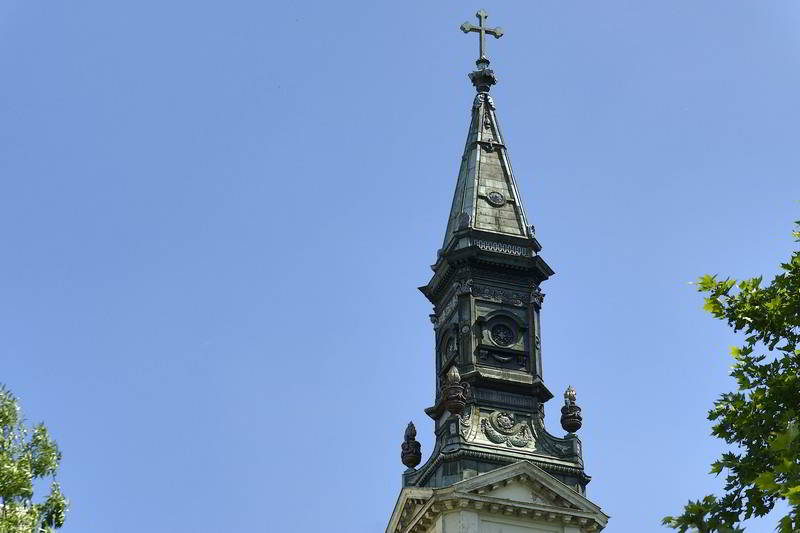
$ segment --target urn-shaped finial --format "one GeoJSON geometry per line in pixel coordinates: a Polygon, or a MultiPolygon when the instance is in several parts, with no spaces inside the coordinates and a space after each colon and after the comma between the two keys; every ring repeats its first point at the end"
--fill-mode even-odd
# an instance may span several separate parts
{"type": "Polygon", "coordinates": [[[421,462],[421,444],[416,439],[416,429],[412,421],[409,423],[405,431],[404,440],[401,446],[401,460],[404,465],[411,469],[415,468],[421,462]]]}
{"type": "Polygon", "coordinates": [[[460,384],[461,380],[460,374],[456,366],[452,366],[448,371],[446,375],[447,380],[448,384],[460,384]]]}
{"type": "Polygon", "coordinates": [[[460,373],[456,367],[452,366],[447,373],[445,377],[445,381],[442,390],[444,398],[444,405],[447,410],[456,415],[460,414],[464,409],[466,405],[466,386],[461,381],[460,373]]]}
{"type": "Polygon", "coordinates": [[[564,394],[565,401],[565,405],[576,405],[576,391],[570,384],[564,394]]]}
{"type": "Polygon", "coordinates": [[[564,398],[565,404],[562,408],[561,424],[563,429],[569,433],[573,433],[579,430],[582,426],[581,408],[576,404],[576,390],[570,385],[564,393],[564,398]]]}

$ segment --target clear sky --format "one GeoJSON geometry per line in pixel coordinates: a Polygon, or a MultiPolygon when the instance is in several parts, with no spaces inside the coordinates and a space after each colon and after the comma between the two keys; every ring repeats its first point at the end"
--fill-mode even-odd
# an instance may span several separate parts
{"type": "MultiPolygon", "coordinates": [[[[420,293],[441,242],[475,93],[466,77],[477,55],[477,40],[457,28],[481,6],[507,34],[488,47],[500,83],[492,91],[526,206],[555,276],[548,281],[542,317],[545,382],[558,397],[546,406],[548,428],[559,435],[559,394],[572,383],[583,411],[588,495],[613,517],[607,532],[660,531],[660,518],[720,486],[706,471],[723,447],[711,438],[705,414],[716,395],[731,388],[727,351],[737,338],[702,310],[702,298],[688,283],[703,273],[771,276],[792,250],[792,221],[800,217],[800,3],[792,0],[639,0],[500,2],[352,2],[0,0],[0,379],[19,396],[30,421],[45,421],[64,451],[60,482],[73,503],[64,533],[382,531],[400,489],[400,445],[407,420],[416,421],[425,458],[432,447],[432,425],[422,411],[433,402],[433,337],[429,305],[420,293]]],[[[772,532],[770,522],[752,525],[751,532],[772,532]]]]}

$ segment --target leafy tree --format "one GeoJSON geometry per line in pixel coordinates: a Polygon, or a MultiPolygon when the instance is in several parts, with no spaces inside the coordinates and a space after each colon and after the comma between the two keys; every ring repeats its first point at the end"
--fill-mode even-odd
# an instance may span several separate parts
{"type": "Polygon", "coordinates": [[[4,386],[0,386],[0,533],[30,533],[51,532],[63,525],[68,503],[55,479],[61,456],[57,445],[50,437],[44,425],[39,424],[30,429],[25,426],[17,400],[4,386]],[[34,486],[36,480],[51,479],[49,494],[39,503],[34,503],[34,486]]]}
{"type": "MultiPolygon", "coordinates": [[[[681,516],[663,518],[663,524],[683,533],[690,529],[702,532],[744,532],[741,522],[747,518],[765,516],[781,499],[789,504],[789,512],[780,518],[776,530],[785,533],[800,531],[800,420],[800,348],[800,251],[795,251],[788,262],[781,264],[782,272],[768,285],[762,287],[762,277],[737,282],[731,279],[717,280],[715,276],[703,276],[697,283],[699,291],[705,293],[705,309],[715,317],[725,321],[736,331],[746,335],[743,346],[731,348],[731,354],[735,361],[731,373],[738,386],[738,391],[722,394],[709,412],[708,419],[714,422],[712,434],[732,445],[734,451],[725,452],[711,467],[711,474],[726,473],[725,494],[720,497],[710,495],[687,504],[681,516]]],[[[793,235],[800,243],[800,220],[793,235]]]]}

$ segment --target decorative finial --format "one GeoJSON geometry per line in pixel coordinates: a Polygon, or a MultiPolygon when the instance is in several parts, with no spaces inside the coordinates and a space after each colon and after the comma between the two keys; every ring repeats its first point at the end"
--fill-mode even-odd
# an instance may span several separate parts
{"type": "Polygon", "coordinates": [[[445,377],[445,382],[443,386],[444,404],[445,408],[453,414],[458,415],[463,411],[466,405],[467,395],[467,385],[461,382],[461,378],[458,370],[454,365],[448,371],[445,377]]]}
{"type": "Polygon", "coordinates": [[[469,74],[471,80],[476,89],[480,93],[486,93],[496,81],[493,71],[488,68],[490,63],[485,51],[485,38],[486,34],[492,35],[496,38],[500,38],[504,33],[501,27],[491,28],[485,27],[485,20],[488,16],[487,12],[482,9],[475,14],[479,21],[479,25],[475,26],[466,21],[459,27],[465,33],[475,32],[479,33],[479,57],[476,64],[479,69],[469,74]]]}
{"type": "Polygon", "coordinates": [[[461,380],[460,374],[456,366],[452,366],[447,373],[447,380],[448,384],[460,384],[461,380]]]}
{"type": "Polygon", "coordinates": [[[565,405],[567,406],[576,405],[576,391],[570,384],[564,393],[565,405]]]}
{"type": "Polygon", "coordinates": [[[563,429],[569,433],[573,433],[579,430],[582,426],[581,408],[576,404],[576,391],[570,384],[564,394],[564,398],[565,404],[562,408],[561,424],[563,429]]]}
{"type": "Polygon", "coordinates": [[[415,439],[416,435],[416,429],[413,422],[409,422],[404,435],[404,441],[401,446],[401,462],[410,469],[414,469],[421,461],[421,444],[415,439]]]}
{"type": "Polygon", "coordinates": [[[481,9],[475,15],[479,21],[479,25],[475,26],[465,21],[459,28],[465,33],[475,32],[479,33],[479,57],[476,63],[479,69],[483,69],[488,68],[490,62],[485,52],[485,35],[489,34],[499,39],[504,33],[501,27],[489,28],[485,26],[485,21],[489,14],[485,10],[481,9]]]}

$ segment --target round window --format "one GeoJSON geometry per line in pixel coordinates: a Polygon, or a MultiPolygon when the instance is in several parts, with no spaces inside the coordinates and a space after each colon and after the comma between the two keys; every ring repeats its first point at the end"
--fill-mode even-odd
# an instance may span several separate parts
{"type": "Polygon", "coordinates": [[[513,343],[515,339],[514,333],[510,327],[504,324],[496,324],[491,328],[490,332],[492,340],[497,344],[501,346],[507,346],[513,343]]]}

